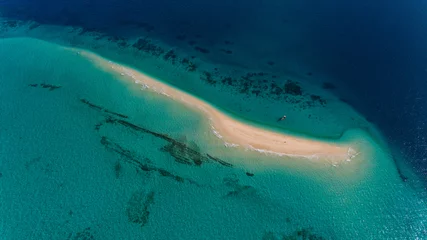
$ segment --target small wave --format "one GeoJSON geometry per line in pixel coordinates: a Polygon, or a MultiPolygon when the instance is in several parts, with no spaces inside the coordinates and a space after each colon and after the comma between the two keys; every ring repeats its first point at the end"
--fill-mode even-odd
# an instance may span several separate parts
{"type": "Polygon", "coordinates": [[[237,147],[240,145],[232,143],[224,142],[224,146],[228,148],[229,147],[237,147]]]}
{"type": "Polygon", "coordinates": [[[221,139],[224,137],[221,135],[220,134],[215,128],[213,125],[210,125],[213,133],[214,133],[214,135],[221,139]]]}

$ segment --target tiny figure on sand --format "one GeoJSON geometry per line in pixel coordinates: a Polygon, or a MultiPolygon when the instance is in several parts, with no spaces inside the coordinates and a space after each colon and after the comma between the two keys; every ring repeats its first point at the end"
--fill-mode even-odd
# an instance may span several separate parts
{"type": "Polygon", "coordinates": [[[286,115],[284,115],[284,116],[278,119],[278,121],[281,121],[286,119],[286,115]]]}

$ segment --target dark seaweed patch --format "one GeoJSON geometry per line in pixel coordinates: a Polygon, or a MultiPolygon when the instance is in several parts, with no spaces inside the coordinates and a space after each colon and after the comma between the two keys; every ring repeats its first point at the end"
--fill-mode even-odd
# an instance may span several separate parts
{"type": "Polygon", "coordinates": [[[167,61],[171,60],[172,64],[175,64],[177,56],[174,51],[175,50],[169,50],[163,57],[164,60],[167,61]]]}
{"type": "Polygon", "coordinates": [[[67,239],[70,240],[93,240],[95,239],[91,232],[91,228],[89,226],[87,229],[86,227],[83,231],[79,232],[77,232],[73,237],[73,234],[70,234],[67,239]]]}
{"type": "Polygon", "coordinates": [[[276,234],[272,232],[266,232],[263,237],[262,240],[274,240],[278,239],[287,240],[322,240],[326,239],[317,234],[313,233],[312,228],[303,228],[295,231],[290,234],[286,234],[278,233],[276,234]]]}
{"type": "Polygon", "coordinates": [[[51,91],[61,88],[61,86],[49,84],[42,83],[40,84],[30,84],[27,86],[34,87],[40,87],[45,89],[49,89],[49,91],[51,91]]]}
{"type": "Polygon", "coordinates": [[[183,58],[181,61],[182,65],[186,66],[186,70],[190,72],[194,72],[197,68],[197,66],[191,61],[187,58],[183,58]]]}
{"type": "Polygon", "coordinates": [[[228,54],[232,54],[233,52],[231,50],[225,49],[220,49],[221,52],[228,54]]]}
{"type": "MultiPolygon", "coordinates": [[[[81,102],[85,104],[94,109],[101,111],[103,111],[110,114],[126,119],[128,118],[128,116],[105,109],[103,107],[93,104],[92,103],[85,99],[80,99],[81,102]]],[[[102,123],[100,123],[96,125],[95,129],[98,130],[99,130],[99,127],[102,126],[102,123]]]]}
{"type": "Polygon", "coordinates": [[[288,80],[285,85],[284,88],[286,93],[292,95],[302,95],[302,90],[298,83],[294,81],[288,80]]]}
{"type": "Polygon", "coordinates": [[[194,48],[195,50],[200,52],[206,54],[210,52],[208,49],[196,46],[194,48]]]}
{"type": "Polygon", "coordinates": [[[154,44],[149,40],[145,38],[141,38],[131,46],[141,51],[142,51],[153,56],[159,57],[161,55],[165,52],[162,48],[154,44]]]}
{"type": "Polygon", "coordinates": [[[102,110],[103,108],[97,105],[91,103],[85,99],[80,99],[81,102],[87,105],[92,108],[99,110],[102,110]]]}
{"type": "MultiPolygon", "coordinates": [[[[102,136],[101,139],[101,143],[104,147],[113,152],[117,153],[121,156],[122,156],[124,161],[133,165],[136,167],[140,170],[147,172],[151,172],[152,171],[157,172],[162,176],[167,177],[179,182],[184,182],[185,179],[179,176],[175,175],[171,173],[166,170],[154,167],[147,164],[145,164],[138,160],[136,153],[126,149],[120,145],[116,143],[111,141],[111,140],[104,136],[102,136]]],[[[191,183],[195,183],[195,182],[191,180],[186,180],[191,183]]],[[[150,159],[143,159],[147,162],[150,159]]]]}
{"type": "Polygon", "coordinates": [[[230,178],[226,178],[223,180],[225,185],[231,188],[232,190],[228,192],[225,196],[226,197],[235,197],[244,194],[250,194],[254,192],[255,192],[255,188],[251,186],[247,185],[242,185],[239,183],[239,179],[232,177],[230,178]]]}
{"type": "Polygon", "coordinates": [[[35,22],[33,23],[29,26],[29,30],[32,30],[37,28],[41,25],[39,23],[35,22]]]}
{"type": "MultiPolygon", "coordinates": [[[[126,40],[125,38],[116,36],[110,36],[106,39],[110,42],[112,42],[116,43],[119,47],[123,47],[124,48],[129,46],[129,45],[126,40]]],[[[104,36],[102,35],[100,36],[98,36],[98,38],[102,38],[104,36]]]]}
{"type": "Polygon", "coordinates": [[[325,105],[326,104],[326,100],[322,99],[320,96],[316,95],[310,95],[310,97],[313,102],[317,102],[321,104],[321,105],[325,105]]]}
{"type": "Polygon", "coordinates": [[[105,112],[119,117],[127,119],[128,117],[128,116],[114,112],[106,109],[105,111],[104,109],[105,112]]]}
{"type": "Polygon", "coordinates": [[[393,157],[393,161],[394,161],[397,172],[400,178],[403,182],[406,182],[408,179],[409,178],[405,176],[402,172],[397,163],[397,161],[395,157],[393,157]]]}
{"type": "Polygon", "coordinates": [[[21,23],[19,21],[13,20],[7,20],[2,22],[1,21],[1,25],[4,27],[10,28],[14,28],[19,27],[17,26],[21,23]]]}
{"type": "Polygon", "coordinates": [[[186,39],[186,35],[177,35],[176,38],[178,40],[185,40],[186,39]]]}
{"type": "Polygon", "coordinates": [[[128,217],[128,220],[133,223],[140,224],[141,226],[145,226],[148,222],[150,213],[149,208],[154,202],[154,192],[152,191],[147,194],[144,193],[146,192],[141,191],[139,192],[135,192],[131,197],[128,202],[126,210],[126,213],[128,217]]]}
{"type": "Polygon", "coordinates": [[[325,89],[331,90],[336,88],[337,87],[333,84],[329,82],[325,82],[322,84],[322,88],[325,89]]]}
{"type": "Polygon", "coordinates": [[[226,45],[232,45],[235,44],[231,41],[225,40],[224,43],[226,45]]]}
{"type": "MultiPolygon", "coordinates": [[[[199,166],[203,163],[214,159],[211,159],[215,157],[205,155],[196,150],[197,146],[195,144],[191,147],[183,141],[179,141],[172,138],[165,134],[155,132],[136,125],[127,121],[110,116],[106,118],[105,123],[112,124],[118,124],[138,132],[149,134],[156,137],[164,140],[169,143],[169,144],[161,148],[162,151],[167,152],[178,162],[181,163],[199,166]]],[[[107,138],[103,137],[101,143],[105,146],[116,146],[112,149],[116,152],[129,158],[133,158],[135,156],[129,155],[131,151],[125,150],[116,144],[108,144],[107,138]]],[[[103,107],[94,104],[85,99],[80,99],[81,102],[90,107],[97,110],[107,112],[103,107]]],[[[225,165],[232,166],[232,165],[218,158],[215,158],[215,162],[217,162],[225,166],[225,165]]],[[[99,130],[100,126],[103,126],[98,123],[95,128],[99,130]]]]}
{"type": "Polygon", "coordinates": [[[209,71],[204,71],[202,74],[202,76],[200,78],[205,81],[209,84],[212,85],[214,85],[218,82],[213,78],[212,73],[208,72],[209,71]]]}
{"type": "Polygon", "coordinates": [[[114,171],[116,178],[119,178],[121,173],[122,167],[120,161],[117,161],[114,166],[114,171]]]}
{"type": "Polygon", "coordinates": [[[210,157],[210,159],[219,163],[224,166],[229,167],[233,167],[233,165],[222,160],[218,158],[212,156],[208,154],[207,155],[209,159],[210,157]]]}
{"type": "Polygon", "coordinates": [[[148,23],[144,22],[141,22],[137,23],[137,25],[138,27],[143,29],[148,32],[152,32],[155,28],[154,26],[148,23]]]}

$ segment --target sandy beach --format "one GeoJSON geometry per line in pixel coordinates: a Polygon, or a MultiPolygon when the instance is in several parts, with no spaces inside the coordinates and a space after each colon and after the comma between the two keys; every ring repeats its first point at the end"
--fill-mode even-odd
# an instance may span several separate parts
{"type": "Polygon", "coordinates": [[[257,127],[244,123],[234,119],[200,99],[140,72],[128,67],[110,61],[88,51],[70,49],[77,52],[82,56],[91,60],[102,69],[119,74],[121,78],[125,78],[139,85],[144,89],[153,91],[175,100],[204,112],[206,116],[211,122],[212,130],[215,135],[223,140],[226,146],[230,146],[241,147],[257,151],[281,155],[289,155],[309,157],[332,157],[344,160],[352,158],[355,152],[349,145],[327,142],[288,135],[257,127]]]}

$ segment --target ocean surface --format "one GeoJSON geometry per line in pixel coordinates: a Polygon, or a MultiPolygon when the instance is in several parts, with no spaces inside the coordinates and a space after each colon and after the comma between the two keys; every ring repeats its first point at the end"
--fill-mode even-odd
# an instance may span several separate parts
{"type": "Polygon", "coordinates": [[[427,239],[427,159],[425,122],[427,89],[426,4],[421,1],[404,2],[390,1],[327,2],[303,1],[155,1],[47,1],[0,0],[0,239],[427,239]],[[226,146],[215,135],[203,114],[161,95],[146,91],[98,67],[72,49],[89,50],[107,59],[139,70],[208,102],[241,121],[288,134],[324,141],[342,142],[349,139],[356,140],[361,153],[349,161],[272,155],[226,146]],[[288,117],[283,123],[276,120],[285,113],[288,117]]]}

